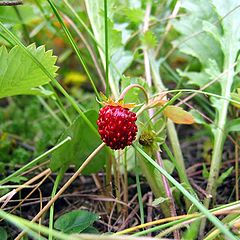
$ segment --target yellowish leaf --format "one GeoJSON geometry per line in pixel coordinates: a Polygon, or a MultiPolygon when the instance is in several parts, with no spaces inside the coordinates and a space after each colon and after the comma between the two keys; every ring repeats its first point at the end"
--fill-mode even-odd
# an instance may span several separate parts
{"type": "Polygon", "coordinates": [[[193,116],[188,112],[184,110],[180,107],[174,106],[167,106],[163,112],[165,116],[172,120],[174,123],[181,124],[193,124],[195,122],[193,116]]]}

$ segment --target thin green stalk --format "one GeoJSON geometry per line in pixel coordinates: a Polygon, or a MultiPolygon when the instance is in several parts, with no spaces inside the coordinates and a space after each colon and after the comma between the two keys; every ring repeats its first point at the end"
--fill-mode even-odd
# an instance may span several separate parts
{"type": "MultiPolygon", "coordinates": [[[[186,225],[185,223],[190,220],[195,221],[199,220],[199,219],[204,217],[204,215],[200,213],[198,213],[194,216],[187,216],[178,220],[176,220],[163,224],[161,224],[157,226],[132,234],[134,236],[141,236],[146,235],[153,232],[159,231],[168,227],[172,227],[178,224],[179,228],[187,226],[186,225]],[[180,225],[181,223],[181,227],[180,225]]],[[[235,209],[237,209],[239,206],[240,201],[237,201],[235,202],[217,207],[213,209],[209,210],[209,212],[214,213],[220,210],[224,210],[232,207],[236,205],[235,209]]]]}
{"type": "MultiPolygon", "coordinates": [[[[66,119],[69,123],[70,125],[72,122],[70,118],[65,110],[61,101],[54,89],[51,85],[50,83],[49,85],[50,87],[53,92],[55,92],[55,96],[57,100],[57,105],[63,114],[66,119]]],[[[25,24],[24,24],[20,13],[17,7],[15,5],[14,8],[19,19],[22,23],[23,33],[24,31],[25,36],[28,41],[29,44],[30,40],[30,39],[28,31],[25,24]]],[[[39,7],[43,14],[44,14],[44,13],[43,9],[42,9],[40,4],[37,2],[38,7],[39,7]]],[[[60,122],[59,121],[60,119],[56,121],[60,122]]],[[[50,18],[46,19],[49,20],[49,19],[50,18]]],[[[47,108],[48,110],[50,109],[48,108],[47,108]]],[[[49,22],[48,20],[47,22],[49,22]]],[[[45,106],[46,108],[46,105],[45,106]]],[[[56,120],[56,117],[55,118],[56,120]]]]}
{"type": "MultiPolygon", "coordinates": [[[[40,239],[39,235],[34,235],[37,234],[35,233],[39,231],[44,235],[48,235],[50,231],[47,227],[34,223],[17,216],[10,214],[7,213],[2,210],[0,210],[0,217],[4,219],[23,230],[25,230],[34,237],[38,240],[47,239],[43,237],[41,238],[40,239]]],[[[91,240],[95,239],[102,240],[155,240],[152,238],[137,238],[129,236],[118,236],[111,234],[113,235],[107,235],[101,234],[103,235],[97,234],[73,234],[69,235],[65,233],[54,230],[53,231],[53,237],[58,240],[91,240]]]]}
{"type": "MultiPolygon", "coordinates": [[[[190,185],[191,186],[187,176],[183,168],[182,168],[178,165],[176,160],[170,150],[166,143],[163,143],[162,146],[163,148],[166,152],[168,156],[173,163],[176,168],[179,175],[179,177],[181,181],[182,182],[183,182],[188,186],[190,185]]],[[[189,188],[189,191],[191,191],[191,188],[189,188]]]]}
{"type": "Polygon", "coordinates": [[[176,92],[197,93],[213,97],[231,102],[231,103],[240,104],[240,101],[235,100],[230,98],[230,97],[223,96],[216,94],[200,90],[188,89],[176,89],[174,90],[169,90],[162,92],[165,93],[174,93],[176,92]]]}
{"type": "MultiPolygon", "coordinates": [[[[120,185],[120,178],[118,166],[119,166],[117,159],[114,156],[112,159],[112,163],[114,175],[114,181],[115,189],[116,199],[119,201],[121,200],[120,185]]],[[[117,203],[117,212],[120,213],[121,211],[121,206],[119,202],[118,202],[117,203]]],[[[118,159],[119,161],[120,154],[118,154],[118,159]]]]}
{"type": "Polygon", "coordinates": [[[104,13],[105,29],[105,66],[106,70],[105,68],[106,74],[106,94],[107,98],[109,94],[109,62],[108,45],[108,11],[107,7],[108,8],[107,4],[108,6],[107,0],[104,0],[104,13]]]}
{"type": "MultiPolygon", "coordinates": [[[[93,34],[84,22],[73,8],[69,3],[68,0],[63,0],[63,1],[67,7],[72,13],[76,19],[83,27],[87,32],[90,37],[94,42],[99,49],[100,50],[99,52],[101,56],[101,53],[105,55],[105,51],[102,46],[98,43],[94,35],[93,34]]],[[[119,77],[122,81],[124,80],[122,75],[119,71],[116,66],[111,60],[109,57],[108,60],[109,66],[110,66],[115,70],[119,77]]],[[[119,95],[115,93],[117,92],[116,86],[111,85],[111,81],[109,81],[109,86],[112,90],[114,96],[116,100],[118,96],[119,95]]],[[[109,77],[111,75],[108,75],[108,79],[109,77]]]]}
{"type": "MultiPolygon", "coordinates": [[[[182,152],[178,137],[174,123],[170,120],[168,120],[167,123],[167,128],[168,134],[173,151],[176,165],[176,169],[181,171],[179,172],[178,172],[180,179],[181,182],[187,184],[189,190],[196,195],[193,189],[188,180],[186,173],[186,169],[182,152]]],[[[187,209],[189,209],[191,205],[191,204],[186,198],[186,205],[187,209]]]]}
{"type": "Polygon", "coordinates": [[[153,119],[162,112],[164,111],[167,106],[171,105],[179,98],[182,93],[180,92],[179,91],[176,95],[165,104],[163,104],[165,105],[161,107],[158,111],[154,112],[153,117],[152,115],[150,119],[149,117],[149,120],[145,122],[144,127],[145,128],[146,128],[150,121],[153,119]]]}
{"type": "MultiPolygon", "coordinates": [[[[212,240],[216,239],[216,238],[220,233],[219,229],[215,229],[214,231],[210,233],[207,237],[204,238],[204,240],[212,240]]],[[[227,223],[229,228],[233,227],[236,222],[239,222],[240,218],[239,214],[237,214],[237,216],[231,221],[227,223]]],[[[239,237],[239,234],[238,235],[239,237]]]]}
{"type": "Polygon", "coordinates": [[[50,114],[61,126],[65,128],[67,127],[66,125],[58,116],[51,108],[44,99],[45,98],[43,98],[39,96],[37,96],[40,102],[46,109],[50,114]]]}
{"type": "Polygon", "coordinates": [[[142,194],[140,182],[139,175],[139,167],[137,163],[136,150],[135,153],[135,172],[136,180],[137,190],[138,198],[140,213],[141,224],[145,223],[144,222],[144,211],[142,198],[142,194]]]}
{"type": "MultiPolygon", "coordinates": [[[[168,134],[173,150],[175,159],[176,159],[176,164],[178,165],[178,169],[184,169],[181,173],[181,175],[184,174],[186,175],[185,168],[186,170],[182,152],[179,141],[176,129],[174,124],[172,121],[168,120],[167,124],[167,128],[168,134]]],[[[170,91],[166,91],[166,87],[164,85],[160,75],[159,76],[159,72],[158,65],[153,52],[150,52],[149,55],[150,64],[154,83],[159,93],[169,92],[170,91]]],[[[189,210],[190,205],[189,201],[186,199],[187,210],[188,208],[189,210]]],[[[194,191],[189,183],[189,187],[191,190],[191,192],[195,192],[194,191]]],[[[188,176],[184,177],[187,178],[187,177],[188,176]]]]}
{"type": "Polygon", "coordinates": [[[51,90],[52,91],[56,94],[54,96],[56,99],[56,101],[54,101],[57,106],[58,107],[65,118],[70,125],[72,124],[72,121],[67,112],[62,102],[62,101],[58,95],[56,91],[50,82],[49,86],[51,90]]]}
{"type": "MultiPolygon", "coordinates": [[[[210,108],[208,100],[202,96],[196,96],[195,99],[198,104],[203,108],[205,113],[209,115],[209,116],[213,118],[214,117],[214,113],[212,109],[210,108]]],[[[180,84],[181,79],[177,73],[171,68],[167,62],[163,62],[162,65],[163,68],[171,75],[172,75],[173,79],[177,84],[178,86],[175,88],[178,89],[180,88],[180,84]]],[[[185,87],[185,85],[186,84],[182,83],[182,86],[185,87]]]]}
{"type": "MultiPolygon", "coordinates": [[[[46,240],[46,238],[44,237],[39,236],[38,232],[40,231],[42,234],[47,235],[51,232],[49,230],[47,227],[34,223],[31,222],[20,217],[7,213],[2,210],[0,210],[0,217],[10,222],[14,225],[28,233],[29,235],[33,237],[33,239],[46,240]]],[[[79,237],[71,236],[68,235],[64,233],[53,230],[52,233],[55,238],[61,240],[79,240],[79,237]]]]}
{"type": "Polygon", "coordinates": [[[25,39],[27,42],[28,43],[32,42],[31,41],[30,39],[28,30],[24,22],[23,21],[21,14],[17,6],[15,6],[13,7],[21,23],[23,32],[26,39],[25,39]]]}
{"type": "Polygon", "coordinates": [[[70,32],[66,26],[57,9],[55,4],[50,0],[47,0],[50,5],[52,9],[52,10],[56,16],[64,31],[64,32],[66,35],[69,42],[73,48],[83,67],[89,79],[94,91],[96,95],[99,100],[101,99],[97,89],[94,82],[92,78],[85,62],[85,61],[81,55],[80,51],[72,36],[70,32]]]}
{"type": "MultiPolygon", "coordinates": [[[[128,203],[128,169],[127,160],[128,162],[127,155],[127,148],[125,148],[124,151],[123,161],[124,167],[124,185],[123,189],[124,193],[124,201],[127,205],[128,203]]],[[[124,215],[127,216],[128,214],[128,208],[129,207],[125,206],[123,207],[126,214],[124,215]]]]}
{"type": "MultiPolygon", "coordinates": [[[[216,124],[216,129],[214,132],[214,144],[209,175],[207,187],[206,192],[207,194],[212,195],[214,201],[215,200],[217,187],[217,181],[219,174],[220,169],[222,160],[222,154],[224,145],[226,138],[225,128],[227,119],[228,111],[229,101],[224,99],[220,99],[218,105],[217,109],[216,124]]],[[[231,89],[235,73],[233,68],[231,66],[233,65],[235,56],[235,49],[232,49],[233,45],[230,41],[226,46],[229,54],[225,55],[224,64],[224,69],[227,70],[227,76],[221,80],[221,95],[226,98],[229,98],[231,95],[231,89]]],[[[200,233],[201,238],[203,236],[206,223],[206,220],[203,220],[201,224],[200,233]]],[[[204,198],[204,206],[208,209],[211,201],[210,198],[204,198]]]]}
{"type": "MultiPolygon", "coordinates": [[[[112,154],[109,154],[109,158],[106,162],[105,172],[106,176],[105,178],[106,184],[106,195],[109,197],[113,196],[112,195],[113,190],[112,189],[112,164],[113,158],[112,154]]],[[[106,205],[107,213],[110,213],[113,205],[113,203],[111,202],[106,201],[106,205]]]]}
{"type": "MultiPolygon", "coordinates": [[[[63,177],[65,172],[66,172],[67,167],[65,166],[64,166],[59,170],[59,174],[58,172],[55,182],[54,180],[54,185],[52,190],[51,199],[54,197],[57,191],[57,189],[63,177]]],[[[49,238],[47,239],[51,240],[53,239],[52,230],[53,230],[54,216],[54,207],[55,203],[53,203],[50,209],[49,224],[49,231],[50,229],[49,238]]]]}
{"type": "Polygon", "coordinates": [[[210,220],[229,240],[237,240],[238,238],[227,228],[226,227],[218,218],[211,214],[211,212],[207,209],[190,193],[178,182],[169,174],[168,174],[166,170],[161,167],[149,156],[139,147],[135,144],[133,144],[133,146],[149,163],[154,166],[156,170],[157,170],[162,174],[187,198],[210,220]]]}
{"type": "Polygon", "coordinates": [[[67,142],[71,140],[71,136],[70,138],[69,136],[63,140],[55,146],[41,155],[36,158],[29,163],[25,165],[21,168],[13,173],[7,177],[0,181],[0,185],[2,185],[6,183],[12,179],[13,178],[18,176],[27,170],[39,163],[49,155],[53,152],[59,148],[67,142]]]}

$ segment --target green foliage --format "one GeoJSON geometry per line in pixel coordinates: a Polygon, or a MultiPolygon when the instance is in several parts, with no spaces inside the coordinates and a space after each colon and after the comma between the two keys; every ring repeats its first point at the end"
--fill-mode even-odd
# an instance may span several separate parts
{"type": "Polygon", "coordinates": [[[8,239],[8,235],[6,230],[2,227],[0,227],[0,239],[3,240],[7,240],[8,239]]]}
{"type": "MultiPolygon", "coordinates": [[[[124,31],[126,34],[126,29],[127,25],[123,26],[124,25],[119,25],[117,30],[117,25],[113,25],[114,10],[114,6],[118,4],[116,0],[108,2],[108,28],[109,58],[111,61],[110,68],[109,81],[112,93],[116,97],[119,95],[118,82],[120,78],[119,74],[123,73],[133,60],[133,57],[130,51],[125,51],[123,44],[126,40],[126,38],[124,42],[123,35],[124,31]]],[[[91,1],[85,1],[87,11],[96,42],[97,42],[100,56],[103,63],[105,63],[105,56],[104,52],[105,46],[105,35],[104,28],[105,30],[104,21],[104,0],[93,0],[91,1]]]]}
{"type": "MultiPolygon", "coordinates": [[[[124,98],[124,101],[127,103],[144,103],[146,100],[144,95],[141,89],[137,88],[131,88],[127,93],[124,98]]],[[[147,85],[145,80],[143,78],[139,78],[135,77],[136,78],[123,76],[121,83],[121,88],[122,90],[131,84],[138,84],[142,86],[146,89],[147,89],[147,85]]]]}
{"type": "MultiPolygon", "coordinates": [[[[55,171],[63,166],[74,164],[78,169],[86,159],[101,143],[100,136],[97,137],[94,131],[87,125],[80,115],[73,123],[70,127],[66,129],[58,141],[61,141],[69,136],[73,139],[58,149],[53,153],[52,158],[50,164],[50,168],[55,171]]],[[[97,155],[88,165],[83,171],[85,174],[89,173],[93,173],[99,171],[103,167],[105,163],[108,159],[108,151],[106,147],[97,154],[97,155]]],[[[90,122],[97,128],[96,122],[98,117],[97,111],[90,110],[85,113],[90,122]]]]}
{"type": "Polygon", "coordinates": [[[40,20],[39,15],[36,13],[37,9],[30,5],[25,5],[25,4],[19,8],[18,9],[21,19],[20,19],[18,14],[15,8],[11,7],[1,7],[0,10],[0,21],[4,22],[2,23],[13,24],[31,24],[34,20],[35,22],[39,20],[40,20]]]}
{"type": "Polygon", "coordinates": [[[83,232],[87,233],[91,232],[92,233],[96,233],[96,229],[91,226],[95,221],[99,219],[99,215],[92,213],[88,211],[80,210],[76,210],[67,213],[61,216],[56,220],[54,224],[54,228],[66,233],[70,234],[83,232]]]}
{"type": "MultiPolygon", "coordinates": [[[[0,86],[1,84],[0,93],[0,98],[22,94],[42,94],[41,90],[36,87],[49,83],[50,79],[46,76],[35,62],[17,45],[8,52],[6,48],[3,45],[0,49],[0,86]]],[[[33,44],[27,47],[27,48],[33,55],[38,61],[42,63],[52,76],[55,76],[55,72],[57,71],[57,67],[55,65],[56,57],[52,56],[52,51],[45,51],[45,46],[37,47],[33,44]]]]}
{"type": "Polygon", "coordinates": [[[124,14],[130,22],[133,22],[135,24],[139,24],[143,22],[144,17],[144,13],[143,9],[137,8],[125,8],[123,12],[124,12],[124,14]]]}
{"type": "MultiPolygon", "coordinates": [[[[2,124],[0,126],[0,157],[3,169],[5,168],[5,164],[9,165],[11,170],[16,164],[24,164],[30,159],[41,154],[50,146],[54,145],[62,130],[60,125],[56,124],[56,120],[49,116],[47,112],[43,110],[41,105],[37,98],[30,96],[16,96],[9,102],[7,106],[0,107],[0,120],[2,124]]],[[[5,170],[0,172],[4,174],[5,170]]]]}
{"type": "Polygon", "coordinates": [[[157,41],[156,37],[152,31],[147,31],[143,34],[142,39],[142,43],[145,47],[150,49],[155,47],[157,43],[157,41]]]}
{"type": "MultiPolygon", "coordinates": [[[[215,0],[210,1],[204,0],[197,2],[193,2],[189,0],[184,0],[182,6],[186,12],[186,16],[182,17],[178,20],[174,21],[174,28],[182,35],[174,44],[184,53],[192,56],[198,59],[201,65],[200,71],[196,72],[180,72],[181,76],[189,78],[193,84],[201,87],[215,79],[215,83],[210,90],[220,95],[226,99],[230,99],[234,84],[234,77],[236,73],[234,69],[234,64],[237,58],[237,54],[240,48],[240,31],[239,27],[240,21],[238,7],[239,2],[235,0],[225,0],[227,1],[215,0]]],[[[214,145],[207,189],[207,193],[213,195],[214,199],[217,185],[215,181],[218,177],[222,156],[223,146],[226,138],[227,128],[232,129],[227,123],[227,119],[229,102],[226,100],[212,97],[211,102],[216,111],[214,124],[211,125],[212,133],[214,137],[214,145]]],[[[210,199],[205,199],[205,206],[209,207],[210,199]]]]}
{"type": "Polygon", "coordinates": [[[233,167],[231,167],[225,171],[221,174],[217,180],[216,184],[220,186],[224,181],[228,176],[229,178],[229,176],[232,172],[233,171],[233,167]]]}

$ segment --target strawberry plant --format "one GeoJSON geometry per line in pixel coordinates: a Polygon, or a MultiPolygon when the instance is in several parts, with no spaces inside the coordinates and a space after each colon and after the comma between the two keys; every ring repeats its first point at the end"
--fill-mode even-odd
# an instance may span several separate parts
{"type": "Polygon", "coordinates": [[[67,1],[39,1],[0,1],[0,167],[1,171],[0,178],[0,239],[104,239],[206,239],[227,239],[234,240],[239,238],[239,129],[240,84],[239,77],[239,19],[240,13],[238,1],[202,0],[195,2],[189,0],[179,1],[140,1],[99,0],[67,1]]]}

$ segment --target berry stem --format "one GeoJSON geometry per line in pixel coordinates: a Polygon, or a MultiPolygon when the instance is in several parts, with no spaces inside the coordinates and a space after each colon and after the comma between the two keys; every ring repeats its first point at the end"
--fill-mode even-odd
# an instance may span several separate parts
{"type": "Polygon", "coordinates": [[[145,89],[145,88],[138,84],[132,84],[128,86],[122,91],[122,92],[120,96],[118,101],[119,101],[123,100],[128,91],[132,89],[133,88],[138,88],[142,90],[146,99],[146,103],[148,103],[149,100],[148,95],[145,89]]]}

